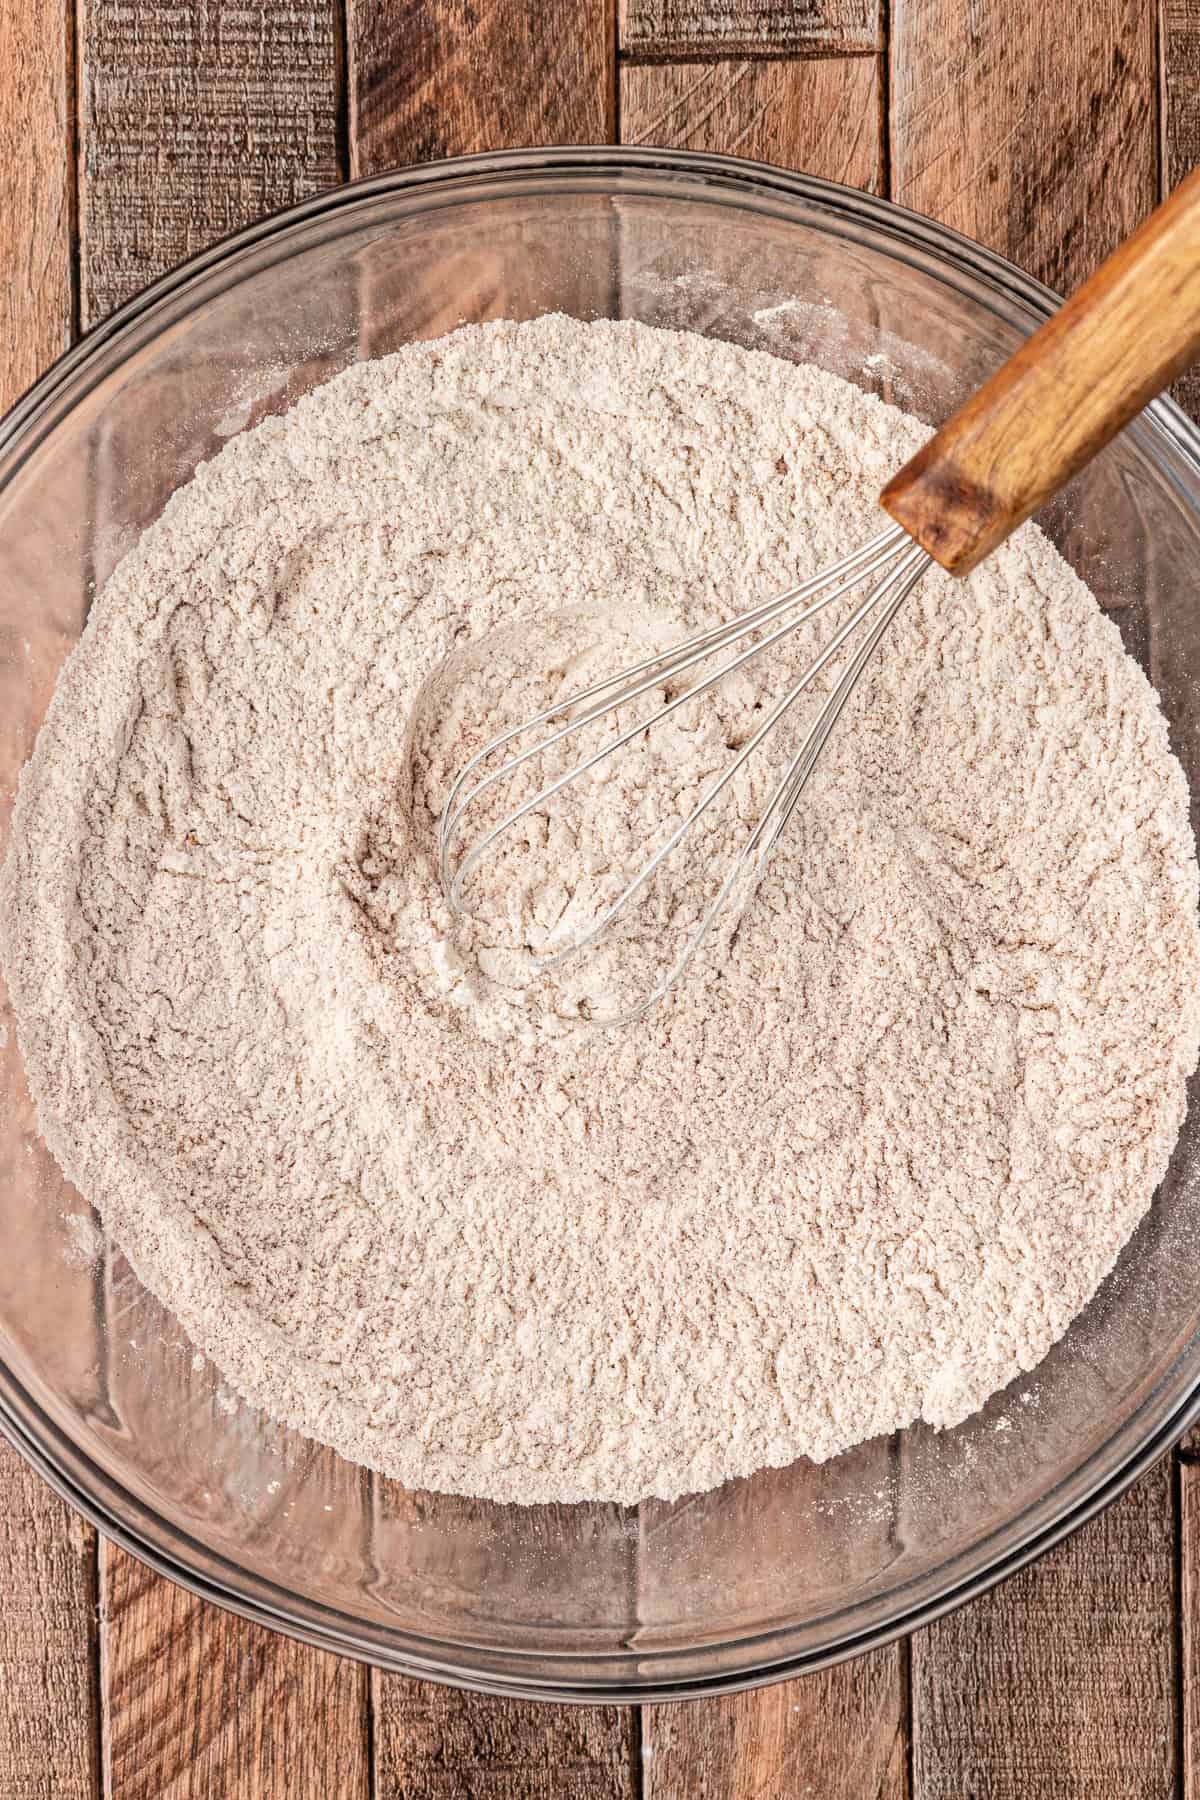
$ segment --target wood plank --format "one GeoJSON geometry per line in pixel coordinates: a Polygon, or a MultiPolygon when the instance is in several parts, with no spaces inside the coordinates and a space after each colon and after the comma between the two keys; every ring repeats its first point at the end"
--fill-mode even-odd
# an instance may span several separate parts
{"type": "Polygon", "coordinates": [[[647,1750],[644,1800],[677,1800],[704,1793],[726,1800],[788,1800],[806,1793],[823,1800],[901,1800],[906,1792],[906,1735],[897,1701],[902,1650],[893,1647],[807,1678],[690,1707],[644,1708],[643,1729],[647,1750]]]}
{"type": "Polygon", "coordinates": [[[400,0],[349,0],[351,167],[356,176],[387,167],[485,150],[536,144],[610,142],[614,132],[614,65],[613,12],[608,0],[464,0],[442,0],[437,6],[412,6],[400,0]]]}
{"type": "MultiPolygon", "coordinates": [[[[821,1466],[799,1461],[792,1469],[768,1470],[705,1495],[641,1505],[638,1607],[644,1643],[680,1630],[680,1594],[702,1596],[702,1623],[713,1633],[726,1615],[755,1614],[766,1619],[784,1610],[815,1618],[835,1610],[848,1591],[865,1591],[894,1562],[897,1550],[894,1446],[879,1438],[821,1466]],[[854,1527],[847,1530],[846,1495],[875,1497],[854,1507],[854,1527]]],[[[650,1706],[643,1709],[644,1800],[667,1800],[704,1792],[744,1800],[786,1800],[806,1792],[825,1800],[905,1800],[908,1745],[905,1650],[893,1645],[863,1658],[800,1680],[691,1707],[650,1706]]]]}
{"type": "Polygon", "coordinates": [[[684,59],[702,56],[838,55],[884,48],[882,0],[620,0],[618,33],[621,53],[633,59],[684,59]]]}
{"type": "MultiPolygon", "coordinates": [[[[565,1630],[627,1629],[635,1578],[637,1539],[623,1510],[611,1505],[550,1505],[507,1509],[501,1525],[496,1507],[476,1500],[405,1489],[378,1475],[373,1478],[375,1511],[370,1539],[372,1601],[410,1632],[437,1632],[449,1616],[467,1640],[499,1626],[510,1641],[536,1642],[548,1617],[565,1630]]],[[[635,1716],[627,1709],[578,1708],[490,1699],[377,1674],[373,1681],[376,1791],[379,1796],[487,1796],[489,1800],[548,1800],[561,1794],[587,1800],[632,1800],[638,1792],[638,1736],[635,1716]]]]}
{"type": "Polygon", "coordinates": [[[1034,1566],[912,1639],[915,1795],[921,1800],[961,1800],[964,1795],[986,1795],[988,1800],[1160,1800],[1176,1791],[1176,1704],[1172,1644],[1176,1597],[1173,1576],[1175,1543],[1169,1458],[1112,1508],[1034,1566]]]}
{"type": "Polygon", "coordinates": [[[1172,188],[1200,162],[1200,0],[1163,0],[1161,30],[1164,162],[1164,191],[1172,188]]]}
{"type": "Polygon", "coordinates": [[[98,1705],[94,1672],[95,1534],[82,1518],[67,1509],[4,1442],[0,1441],[0,1568],[5,1602],[0,1607],[0,1791],[7,1800],[91,1800],[100,1793],[96,1727],[98,1705]]]}
{"type": "MultiPolygon", "coordinates": [[[[1200,0],[1163,0],[1161,21],[1160,52],[1162,61],[1163,137],[1164,150],[1162,174],[1164,192],[1177,184],[1190,170],[1200,164],[1200,0]]],[[[1195,418],[1200,419],[1200,369],[1193,369],[1175,384],[1173,395],[1195,418]]]]}
{"type": "MultiPolygon", "coordinates": [[[[95,1533],[82,1517],[70,1511],[0,1438],[0,1793],[8,1800],[91,1800],[99,1791],[95,1533]]],[[[79,1251],[88,1229],[85,1206],[61,1174],[37,1132],[35,1112],[25,1083],[11,1007],[0,982],[0,1084],[7,1099],[0,1118],[0,1241],[23,1249],[0,1268],[0,1354],[19,1376],[44,1382],[70,1412],[92,1419],[102,1410],[101,1352],[95,1274],[79,1251]]],[[[24,655],[0,655],[0,779],[6,799],[29,749],[65,648],[80,628],[81,604],[69,638],[54,607],[40,602],[24,655]]],[[[50,583],[30,590],[40,597],[53,588],[50,583]]]]}
{"type": "Polygon", "coordinates": [[[882,179],[881,98],[877,57],[843,57],[813,61],[721,61],[708,64],[623,66],[621,70],[621,141],[728,153],[818,173],[827,178],[878,192],[882,179]]]}
{"type": "MultiPolygon", "coordinates": [[[[801,1681],[687,1707],[648,1707],[642,1714],[645,1800],[679,1800],[693,1794],[727,1795],[733,1800],[781,1800],[804,1791],[831,1800],[900,1800],[906,1791],[907,1728],[903,1650],[897,1646],[801,1681]]],[[[683,66],[628,64],[621,68],[621,140],[741,154],[819,173],[826,177],[877,191],[883,182],[879,59],[868,55],[811,61],[731,60],[683,66]]],[[[769,1527],[756,1513],[744,1536],[755,1543],[769,1527]]],[[[755,9],[742,7],[739,16],[756,18],[755,9]]],[[[639,8],[627,0],[626,19],[639,8]]],[[[653,1618],[653,1595],[645,1603],[653,1618]]]]}
{"type": "Polygon", "coordinates": [[[83,319],[89,325],[177,262],[266,212],[292,203],[338,181],[335,0],[258,0],[257,4],[224,5],[218,0],[179,5],[172,0],[81,0],[81,126],[86,160],[81,205],[83,319]]]}
{"type": "Polygon", "coordinates": [[[1182,1735],[1182,1800],[1200,1800],[1200,1432],[1194,1430],[1183,1442],[1178,1453],[1180,1555],[1180,1620],[1182,1735]]]}
{"type": "Polygon", "coordinates": [[[637,1714],[632,1708],[570,1707],[466,1696],[454,1690],[375,1673],[377,1800],[538,1800],[628,1800],[637,1793],[637,1714]]]}
{"type": "Polygon", "coordinates": [[[107,1541],[102,1552],[101,1620],[108,1702],[104,1742],[105,1800],[210,1800],[215,1794],[243,1800],[271,1800],[320,1794],[322,1800],[368,1800],[370,1785],[366,1737],[360,1729],[368,1674],[356,1663],[316,1653],[264,1629],[251,1626],[165,1582],[107,1541]]]}
{"type": "Polygon", "coordinates": [[[1094,0],[1072,11],[1068,30],[1060,11],[1037,0],[1013,0],[1006,6],[975,9],[972,28],[964,31],[959,0],[895,0],[892,13],[891,148],[893,198],[999,250],[1061,291],[1082,280],[1155,204],[1157,188],[1155,10],[1149,0],[1094,0]]]}
{"type": "MultiPolygon", "coordinates": [[[[264,212],[292,203],[338,178],[335,0],[266,0],[227,8],[208,0],[187,8],[159,0],[127,6],[84,0],[80,15],[84,160],[81,207],[84,322],[90,323],[166,268],[264,212]]],[[[308,1792],[355,1800],[369,1793],[368,1683],[365,1673],[200,1603],[108,1545],[101,1562],[105,1792],[115,1800],[225,1793],[262,1800],[308,1792]]],[[[99,574],[147,519],[130,519],[115,465],[140,447],[104,440],[98,453],[93,508],[99,574]]],[[[135,1370],[115,1359],[115,1399],[136,1420],[139,1401],[135,1370]]],[[[164,495],[178,478],[172,457],[160,448],[164,495]]],[[[253,324],[238,348],[239,367],[249,364],[253,324]]],[[[161,406],[148,408],[148,429],[160,429],[161,406]]],[[[214,393],[227,381],[227,371],[212,369],[214,393]]]]}
{"type": "MultiPolygon", "coordinates": [[[[614,127],[614,54],[612,9],[606,0],[544,0],[536,7],[517,0],[450,0],[436,7],[349,0],[351,162],[356,175],[391,165],[530,143],[609,141],[614,127]]],[[[636,1715],[628,1711],[495,1700],[375,1673],[373,1677],[375,1790],[379,1800],[447,1800],[469,1794],[477,1800],[631,1800],[638,1790],[636,1715]]],[[[513,288],[511,263],[473,244],[460,253],[460,279],[427,288],[409,267],[367,269],[364,303],[364,348],[378,354],[409,338],[451,329],[464,317],[522,316],[537,308],[533,294],[513,288]]],[[[381,1518],[376,1534],[376,1558],[385,1571],[407,1569],[402,1495],[380,1482],[381,1518]]],[[[462,1543],[492,1538],[488,1504],[427,1498],[428,1503],[458,1513],[462,1543]]],[[[610,280],[593,294],[590,275],[582,269],[574,311],[607,310],[610,280]]]]}
{"type": "MultiPolygon", "coordinates": [[[[1068,1795],[1161,1796],[1175,1791],[1177,1706],[1173,1624],[1175,1535],[1169,1466],[1162,1465],[1119,1504],[1021,1576],[915,1638],[912,1644],[914,1775],[918,1800],[987,1793],[989,1800],[1062,1800],[1068,1795]]],[[[891,161],[894,197],[996,247],[1062,291],[1079,282],[1154,204],[1157,183],[1155,17],[1147,0],[1098,0],[1073,12],[1069,31],[1056,11],[1032,0],[976,13],[966,33],[953,0],[897,0],[893,8],[891,161]]]]}
{"type": "Polygon", "coordinates": [[[73,176],[67,104],[68,54],[65,9],[53,0],[11,0],[0,12],[0,218],[0,404],[6,408],[67,344],[71,325],[70,217],[73,176]]]}
{"type": "MultiPolygon", "coordinates": [[[[62,1504],[5,1442],[0,1441],[0,1558],[5,1603],[0,1608],[0,1791],[10,1800],[90,1800],[99,1792],[94,1661],[95,1534],[62,1504]]],[[[73,179],[67,95],[70,62],[65,8],[51,0],[21,0],[0,10],[0,408],[7,407],[69,341],[71,323],[70,220],[73,179]]]]}

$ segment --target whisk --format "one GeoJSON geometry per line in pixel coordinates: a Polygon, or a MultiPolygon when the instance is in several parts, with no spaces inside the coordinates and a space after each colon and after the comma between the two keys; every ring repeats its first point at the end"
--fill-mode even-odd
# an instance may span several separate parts
{"type": "Polygon", "coordinates": [[[847,662],[786,766],[715,894],[666,974],[634,1009],[600,1023],[625,1023],[654,1007],[692,961],[739,884],[751,890],[793,814],[840,713],[904,601],[934,561],[953,576],[965,576],[1104,447],[1134,415],[1200,353],[1200,174],[1191,174],[1076,294],[1017,351],[888,483],[879,499],[892,524],[808,581],[573,693],[492,739],[462,767],[446,796],[439,829],[440,876],[450,907],[462,912],[464,884],[501,837],[590,771],[868,582],[873,584],[662,845],[640,866],[588,931],[536,966],[545,972],[594,943],[648,886],[659,869],[832,659],[852,644],[847,662]],[[604,743],[486,829],[456,859],[453,853],[473,806],[535,757],[727,649],[728,660],[604,743]],[[508,757],[487,773],[483,767],[505,749],[508,757]]]}

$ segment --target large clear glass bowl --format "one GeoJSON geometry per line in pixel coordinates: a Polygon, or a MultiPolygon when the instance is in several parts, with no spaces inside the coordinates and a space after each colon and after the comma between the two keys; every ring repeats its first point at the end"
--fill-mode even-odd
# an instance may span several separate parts
{"type": "MultiPolygon", "coordinates": [[[[918,1427],[815,1467],[805,1461],[672,1504],[518,1508],[402,1490],[264,1418],[236,1398],[110,1245],[89,1242],[87,1204],[64,1183],[38,1136],[10,1016],[3,1014],[0,1192],[0,1418],[15,1443],[68,1499],[122,1544],[195,1591],[309,1641],[393,1667],[497,1691],[617,1699],[711,1692],[812,1668],[912,1628],[1025,1562],[1108,1500],[1179,1435],[1200,1408],[1200,1259],[1196,1259],[1199,1109],[1194,1101],[1167,1180],[1112,1278],[1046,1361],[967,1424],[945,1435],[918,1427]]],[[[943,229],[865,194],[737,161],[647,150],[583,149],[476,158],[365,181],[266,221],[201,256],[141,295],[61,360],[0,425],[0,789],[6,802],[93,593],[171,492],[229,436],[355,360],[472,320],[560,311],[681,327],[821,364],[936,423],[1048,313],[1053,296],[1010,265],[943,229]]],[[[1200,438],[1174,407],[1156,404],[1080,480],[1044,521],[1154,681],[1194,792],[1200,793],[1200,438]]]]}

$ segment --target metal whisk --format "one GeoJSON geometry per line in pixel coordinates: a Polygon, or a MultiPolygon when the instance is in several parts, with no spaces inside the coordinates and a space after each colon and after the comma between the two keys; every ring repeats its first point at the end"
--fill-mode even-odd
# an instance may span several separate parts
{"type": "Polygon", "coordinates": [[[538,965],[549,970],[593,943],[649,884],[658,870],[827,665],[857,637],[843,670],[796,749],[721,884],[669,971],[635,1009],[602,1023],[625,1023],[647,1011],[672,987],[702,945],[739,882],[754,883],[793,814],[837,718],[904,601],[934,560],[953,575],[966,575],[1090,459],[1200,351],[1200,171],[1196,171],[1047,323],[965,404],[884,489],[880,503],[895,523],[809,581],[576,692],[490,740],[459,772],[445,801],[438,835],[441,880],[451,909],[461,912],[464,884],[498,839],[596,766],[781,642],[835,603],[871,582],[869,590],[662,845],[638,869],[588,932],[538,965]],[[476,800],[557,744],[727,649],[734,655],[557,777],[490,827],[455,861],[452,852],[476,800]],[[537,733],[487,774],[481,770],[496,754],[537,733]]]}

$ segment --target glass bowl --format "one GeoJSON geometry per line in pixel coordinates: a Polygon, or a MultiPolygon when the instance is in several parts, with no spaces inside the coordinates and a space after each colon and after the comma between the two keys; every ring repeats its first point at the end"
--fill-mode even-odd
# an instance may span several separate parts
{"type": "MultiPolygon", "coordinates": [[[[1022,1564],[1104,1504],[1180,1434],[1200,1409],[1200,1264],[1196,1261],[1200,1112],[1194,1100],[1166,1182],[1110,1280],[1047,1360],[954,1432],[917,1427],[817,1466],[802,1462],[671,1504],[508,1507],[400,1489],[265,1418],[237,1399],[103,1236],[40,1142],[8,1011],[4,1013],[0,1191],[0,1421],[52,1485],[117,1541],[192,1590],[323,1647],[489,1691],[628,1701],[727,1690],[818,1666],[911,1630],[1022,1564]]],[[[134,300],[58,362],[0,425],[0,664],[4,811],[90,597],[167,496],[229,437],[355,360],[474,320],[557,311],[681,327],[823,365],[937,423],[1052,309],[1053,296],[1009,264],[932,223],[858,192],[736,160],[645,150],[576,149],[473,158],[358,183],[257,225],[190,262],[134,300]]],[[[1155,683],[1194,793],[1200,793],[1200,437],[1173,405],[1157,403],[1085,474],[1043,520],[1155,683]]]]}

